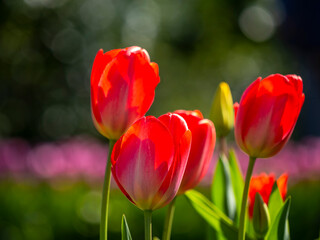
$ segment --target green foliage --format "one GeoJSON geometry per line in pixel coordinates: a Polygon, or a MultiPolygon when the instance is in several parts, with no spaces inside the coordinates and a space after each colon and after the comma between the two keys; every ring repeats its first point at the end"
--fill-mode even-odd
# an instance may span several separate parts
{"type": "Polygon", "coordinates": [[[230,165],[231,178],[233,189],[234,194],[236,202],[236,218],[234,219],[235,223],[238,223],[240,215],[241,207],[242,195],[244,186],[244,182],[243,175],[240,168],[236,155],[233,149],[231,149],[229,153],[229,167],[230,165]]]}
{"type": "MultiPolygon", "coordinates": [[[[237,204],[234,192],[235,191],[234,187],[238,187],[233,183],[232,178],[236,181],[234,177],[232,177],[232,171],[235,171],[235,169],[231,169],[229,163],[224,154],[219,157],[214,175],[213,182],[211,186],[211,192],[212,202],[224,213],[231,219],[234,220],[238,218],[238,214],[241,214],[237,210],[237,204]]],[[[217,237],[214,238],[221,239],[226,239],[222,235],[215,231],[211,233],[217,237]]],[[[239,207],[241,203],[240,201],[239,207]]]]}
{"type": "MultiPolygon", "coordinates": [[[[39,239],[44,240],[62,239],[75,240],[98,240],[100,218],[98,214],[100,209],[101,188],[83,183],[74,183],[62,182],[51,185],[45,183],[25,181],[21,184],[17,181],[1,181],[0,182],[0,240],[35,240],[39,239]]],[[[320,188],[320,181],[304,181],[289,187],[288,192],[292,197],[289,217],[291,240],[314,239],[319,238],[320,188]]],[[[108,235],[110,239],[121,239],[120,220],[124,212],[130,227],[131,236],[135,239],[140,239],[143,234],[143,213],[127,200],[120,191],[113,191],[110,200],[110,231],[108,235]]],[[[191,207],[190,202],[186,197],[179,197],[176,202],[176,209],[173,227],[172,240],[184,240],[205,239],[205,219],[191,207]]],[[[160,236],[162,232],[166,208],[154,212],[153,229],[156,236],[160,236]]]]}
{"type": "Polygon", "coordinates": [[[122,216],[121,227],[121,240],[132,240],[132,238],[130,232],[129,226],[128,226],[125,215],[122,216]]]}
{"type": "Polygon", "coordinates": [[[228,161],[224,155],[220,155],[216,168],[215,174],[214,175],[213,182],[211,190],[212,198],[213,203],[224,213],[231,219],[234,220],[236,213],[236,202],[232,183],[231,178],[231,172],[230,167],[228,161]]]}
{"type": "Polygon", "coordinates": [[[278,213],[274,221],[271,226],[271,228],[268,234],[266,239],[269,240],[288,240],[290,239],[288,225],[288,217],[290,208],[291,198],[292,197],[289,197],[284,204],[278,213]]]}
{"type": "MultiPolygon", "coordinates": [[[[201,194],[194,191],[187,192],[186,195],[195,209],[207,222],[214,230],[214,236],[218,239],[236,239],[237,235],[237,228],[238,218],[240,214],[240,209],[244,182],[238,162],[234,151],[230,151],[229,162],[223,154],[219,157],[214,175],[211,191],[213,204],[201,194]]],[[[283,202],[276,182],[275,181],[270,197],[268,210],[265,205],[265,209],[270,212],[270,223],[271,227],[268,232],[269,225],[265,230],[263,234],[267,233],[268,239],[283,240],[289,239],[289,230],[288,215],[290,203],[288,199],[285,204],[283,202]]],[[[247,234],[246,238],[250,238],[254,233],[253,224],[252,220],[247,221],[246,230],[247,234]]],[[[256,223],[256,229],[259,224],[256,223]]]]}
{"type": "Polygon", "coordinates": [[[278,187],[277,182],[275,182],[273,186],[272,192],[270,196],[268,205],[270,216],[270,218],[272,226],[269,232],[269,239],[273,239],[286,240],[290,239],[289,228],[289,222],[288,217],[290,206],[291,200],[290,196],[284,204],[278,187]],[[278,238],[275,238],[276,233],[278,238]],[[287,204],[288,206],[285,205],[287,204]]]}
{"type": "Polygon", "coordinates": [[[275,219],[278,214],[279,210],[283,207],[284,204],[276,181],[275,182],[273,186],[271,194],[269,200],[268,205],[270,216],[271,223],[272,221],[273,223],[275,219]]]}
{"type": "MultiPolygon", "coordinates": [[[[238,229],[234,226],[233,221],[229,219],[226,215],[204,196],[200,193],[194,190],[189,191],[184,194],[188,199],[193,207],[204,220],[216,231],[223,234],[226,239],[237,239],[238,229]]],[[[245,239],[251,239],[247,235],[245,239]]]]}
{"type": "Polygon", "coordinates": [[[218,160],[211,188],[212,200],[215,205],[227,215],[231,219],[237,224],[238,224],[241,208],[242,195],[244,183],[243,177],[235,154],[232,149],[229,154],[229,162],[224,155],[220,156],[219,160],[218,160]]]}

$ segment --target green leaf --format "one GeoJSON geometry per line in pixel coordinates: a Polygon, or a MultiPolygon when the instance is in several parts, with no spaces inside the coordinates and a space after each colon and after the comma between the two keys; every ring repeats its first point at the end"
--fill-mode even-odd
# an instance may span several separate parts
{"type": "Polygon", "coordinates": [[[289,235],[288,218],[290,207],[291,202],[291,198],[289,197],[285,202],[284,204],[278,213],[273,223],[266,239],[269,240],[288,240],[290,239],[289,235]]]}
{"type": "Polygon", "coordinates": [[[232,185],[236,203],[236,216],[234,220],[235,223],[238,224],[240,215],[241,208],[242,194],[243,194],[244,182],[243,175],[239,166],[237,158],[233,149],[231,149],[229,153],[229,161],[231,176],[232,185]]]}
{"type": "Polygon", "coordinates": [[[269,210],[270,218],[271,223],[274,223],[273,222],[278,214],[278,213],[283,206],[284,204],[279,190],[277,184],[276,180],[273,186],[271,194],[269,199],[268,206],[269,210]]]}
{"type": "MultiPolygon", "coordinates": [[[[215,230],[219,233],[223,234],[227,239],[237,239],[238,233],[238,229],[234,225],[232,221],[216,206],[200,193],[194,190],[190,190],[185,193],[185,195],[193,207],[204,220],[215,230]]],[[[245,239],[251,239],[247,235],[245,239]]]]}
{"type": "Polygon", "coordinates": [[[130,232],[129,227],[127,223],[125,215],[122,216],[121,229],[121,240],[132,240],[132,238],[130,232]]]}
{"type": "Polygon", "coordinates": [[[246,217],[246,225],[245,230],[246,228],[246,233],[250,236],[254,236],[255,233],[254,232],[253,224],[252,219],[249,218],[249,215],[247,210],[246,217]]]}
{"type": "Polygon", "coordinates": [[[212,200],[214,204],[232,220],[235,218],[236,212],[236,202],[232,184],[230,168],[229,163],[224,154],[219,157],[215,173],[213,180],[211,192],[212,194],[212,200]]]}

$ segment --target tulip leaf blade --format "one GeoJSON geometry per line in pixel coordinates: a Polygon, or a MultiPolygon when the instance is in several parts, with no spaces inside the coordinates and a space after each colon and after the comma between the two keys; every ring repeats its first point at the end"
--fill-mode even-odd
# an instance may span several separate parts
{"type": "Polygon", "coordinates": [[[273,192],[271,192],[268,204],[269,211],[270,217],[271,222],[273,222],[281,208],[282,208],[284,204],[278,187],[276,180],[273,186],[272,191],[273,192]]]}
{"type": "Polygon", "coordinates": [[[290,238],[289,233],[289,229],[288,218],[291,202],[291,197],[288,197],[284,204],[278,213],[273,223],[272,224],[266,239],[269,240],[289,240],[290,238]]]}
{"type": "MultiPolygon", "coordinates": [[[[227,239],[237,239],[238,231],[237,227],[233,225],[233,221],[226,216],[218,207],[211,202],[204,196],[200,193],[194,190],[188,190],[185,194],[190,203],[197,213],[216,231],[222,235],[227,239]]],[[[246,239],[250,240],[250,237],[246,236],[246,239]]]]}
{"type": "Polygon", "coordinates": [[[242,193],[243,195],[244,182],[243,175],[240,168],[236,155],[233,149],[232,148],[229,152],[229,162],[231,175],[231,179],[236,203],[236,216],[234,220],[236,224],[239,222],[240,213],[241,209],[242,193]]]}
{"type": "Polygon", "coordinates": [[[213,181],[211,187],[211,198],[214,204],[220,209],[224,212],[225,212],[224,194],[225,184],[223,169],[223,166],[219,158],[217,162],[213,178],[213,181]]]}
{"type": "Polygon", "coordinates": [[[224,154],[221,154],[219,157],[216,168],[214,176],[211,190],[213,203],[224,213],[231,219],[234,220],[236,213],[236,203],[231,176],[231,172],[230,168],[229,163],[224,154]]]}
{"type": "Polygon", "coordinates": [[[132,239],[129,227],[127,223],[125,215],[122,216],[121,227],[121,240],[132,240],[132,239]]]}

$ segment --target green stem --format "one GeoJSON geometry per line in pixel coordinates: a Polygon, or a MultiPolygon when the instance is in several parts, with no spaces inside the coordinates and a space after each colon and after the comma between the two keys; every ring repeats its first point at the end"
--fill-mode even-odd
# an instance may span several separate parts
{"type": "Polygon", "coordinates": [[[223,154],[221,153],[225,154],[225,155],[228,159],[228,149],[227,142],[225,137],[221,137],[220,140],[220,145],[219,154],[223,154]]]}
{"type": "Polygon", "coordinates": [[[175,207],[175,199],[177,198],[174,198],[170,203],[167,210],[165,221],[163,233],[162,240],[170,240],[171,234],[172,224],[174,215],[175,207]]]}
{"type": "Polygon", "coordinates": [[[145,240],[152,240],[152,211],[150,210],[145,210],[144,213],[144,219],[145,235],[145,240]]]}
{"type": "Polygon", "coordinates": [[[109,140],[109,149],[107,162],[106,167],[105,174],[102,197],[101,210],[100,232],[100,240],[107,240],[108,218],[108,213],[109,197],[110,191],[111,171],[111,155],[114,145],[116,141],[114,140],[109,140]]]}
{"type": "Polygon", "coordinates": [[[256,158],[250,156],[249,163],[246,175],[244,188],[242,198],[241,210],[240,215],[239,229],[238,240],[244,240],[245,238],[245,224],[246,218],[245,220],[247,205],[247,200],[249,187],[250,181],[252,175],[253,169],[255,162],[256,158]]]}

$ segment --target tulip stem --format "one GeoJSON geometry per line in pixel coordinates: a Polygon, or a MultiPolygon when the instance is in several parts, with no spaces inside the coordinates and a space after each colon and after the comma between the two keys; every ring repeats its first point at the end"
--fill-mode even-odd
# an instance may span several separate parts
{"type": "Polygon", "coordinates": [[[247,205],[247,200],[249,187],[250,181],[252,174],[256,158],[250,156],[249,163],[246,175],[244,188],[242,198],[241,210],[240,214],[239,231],[238,236],[238,240],[244,240],[245,238],[245,224],[246,218],[245,220],[247,205]]]}
{"type": "Polygon", "coordinates": [[[220,140],[220,148],[219,150],[220,154],[225,154],[225,155],[228,159],[228,147],[227,142],[225,137],[221,137],[220,140]]]}
{"type": "Polygon", "coordinates": [[[145,240],[152,240],[152,211],[150,210],[145,210],[144,213],[144,219],[145,235],[145,240]]]}
{"type": "Polygon", "coordinates": [[[102,197],[101,210],[100,232],[100,240],[107,240],[108,218],[108,212],[109,198],[110,192],[111,172],[111,155],[114,145],[116,141],[114,140],[109,140],[109,148],[108,157],[106,165],[105,175],[104,180],[102,197]]]}
{"type": "Polygon", "coordinates": [[[170,240],[172,227],[173,220],[174,216],[175,206],[175,199],[177,198],[174,198],[170,203],[167,210],[165,221],[163,233],[162,240],[170,240]]]}

